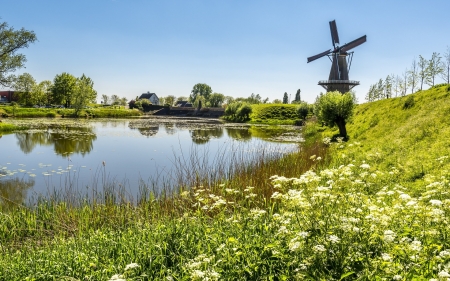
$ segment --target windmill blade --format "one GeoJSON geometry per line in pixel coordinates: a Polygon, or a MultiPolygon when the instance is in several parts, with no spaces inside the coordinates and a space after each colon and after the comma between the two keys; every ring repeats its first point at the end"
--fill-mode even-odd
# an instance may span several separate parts
{"type": "Polygon", "coordinates": [[[329,22],[331,34],[333,47],[337,47],[335,45],[336,43],[339,44],[339,38],[337,30],[337,28],[335,20],[329,22]]]}
{"type": "Polygon", "coordinates": [[[321,53],[314,56],[308,57],[307,60],[308,63],[313,61],[324,56],[329,55],[327,54],[331,53],[331,49],[330,49],[326,51],[321,53]]]}
{"type": "Polygon", "coordinates": [[[346,52],[351,49],[356,47],[366,42],[366,35],[363,36],[346,44],[341,47],[340,49],[342,52],[346,52]]]}

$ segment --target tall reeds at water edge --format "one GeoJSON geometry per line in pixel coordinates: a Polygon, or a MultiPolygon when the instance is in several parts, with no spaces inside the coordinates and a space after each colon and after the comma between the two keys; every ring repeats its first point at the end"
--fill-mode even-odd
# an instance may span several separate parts
{"type": "Polygon", "coordinates": [[[233,200],[246,200],[244,190],[249,186],[253,188],[253,193],[263,200],[252,200],[253,205],[270,204],[273,187],[270,182],[270,177],[274,175],[289,177],[298,176],[312,167],[326,161],[326,147],[320,142],[311,142],[300,146],[297,150],[289,152],[276,150],[274,146],[246,148],[229,146],[222,149],[212,158],[207,149],[193,149],[188,159],[182,155],[174,155],[173,163],[176,168],[170,173],[160,172],[158,176],[148,181],[139,180],[139,193],[136,197],[130,193],[128,179],[120,181],[108,174],[107,164],[100,166],[94,173],[89,186],[81,186],[77,175],[67,176],[58,183],[49,182],[48,195],[30,199],[33,205],[21,204],[9,205],[8,210],[0,206],[4,223],[0,227],[0,237],[3,241],[22,242],[26,239],[44,239],[56,236],[67,237],[102,228],[124,229],[140,221],[150,221],[167,217],[181,216],[188,210],[196,209],[191,200],[198,189],[204,189],[211,193],[228,198],[227,187],[240,191],[241,196],[233,196],[233,200]],[[321,163],[309,158],[313,155],[323,158],[321,163]],[[250,148],[259,152],[249,151],[250,148]]]}

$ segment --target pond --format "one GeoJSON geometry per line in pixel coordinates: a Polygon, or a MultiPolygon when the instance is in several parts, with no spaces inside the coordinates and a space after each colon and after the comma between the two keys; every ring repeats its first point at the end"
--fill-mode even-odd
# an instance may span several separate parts
{"type": "Polygon", "coordinates": [[[214,119],[160,118],[148,118],[146,119],[109,120],[34,119],[23,120],[9,119],[4,122],[25,126],[30,129],[0,135],[0,200],[9,204],[32,202],[40,196],[62,195],[89,196],[102,191],[109,186],[122,189],[130,198],[138,198],[142,188],[160,189],[162,187],[174,187],[192,173],[212,173],[219,167],[225,167],[233,162],[249,162],[263,154],[267,157],[278,157],[286,153],[297,150],[302,139],[300,127],[286,126],[251,126],[239,124],[224,124],[214,119]]]}

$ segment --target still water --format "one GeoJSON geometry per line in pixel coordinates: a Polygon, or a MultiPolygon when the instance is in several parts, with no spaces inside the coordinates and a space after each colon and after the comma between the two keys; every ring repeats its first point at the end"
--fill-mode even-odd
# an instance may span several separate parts
{"type": "Polygon", "coordinates": [[[301,142],[300,129],[296,127],[247,126],[238,124],[222,124],[216,120],[163,118],[129,120],[82,120],[50,119],[8,120],[6,122],[29,126],[29,130],[0,135],[0,201],[21,203],[41,195],[45,196],[68,192],[83,196],[93,189],[100,191],[108,182],[121,186],[133,198],[138,198],[141,184],[156,185],[166,183],[174,185],[182,170],[186,173],[192,172],[196,165],[202,166],[203,172],[213,171],[217,165],[226,163],[228,155],[234,154],[244,161],[264,152],[269,157],[275,157],[298,149],[298,143],[301,142]]]}

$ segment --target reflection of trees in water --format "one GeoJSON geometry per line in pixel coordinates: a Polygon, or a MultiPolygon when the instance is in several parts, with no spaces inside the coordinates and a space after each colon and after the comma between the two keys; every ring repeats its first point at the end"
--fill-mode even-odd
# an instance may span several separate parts
{"type": "Polygon", "coordinates": [[[176,129],[174,124],[164,124],[164,126],[166,134],[171,135],[175,134],[176,133],[176,129]]]}
{"type": "Polygon", "coordinates": [[[93,141],[96,140],[96,136],[91,128],[66,128],[53,131],[37,131],[19,132],[15,134],[20,148],[25,154],[29,153],[34,149],[36,145],[47,146],[54,145],[54,149],[56,153],[61,155],[66,156],[72,153],[79,153],[83,155],[93,150],[93,141]]]}
{"type": "Polygon", "coordinates": [[[227,134],[229,137],[234,139],[239,140],[247,141],[251,139],[252,137],[252,135],[248,128],[226,128],[227,134]]]}
{"type": "Polygon", "coordinates": [[[198,130],[192,130],[191,133],[191,137],[193,142],[197,144],[204,144],[208,142],[212,137],[219,138],[223,136],[223,128],[221,127],[212,127],[198,130]]]}
{"type": "Polygon", "coordinates": [[[0,210],[6,210],[11,209],[18,205],[23,203],[25,201],[28,189],[34,186],[35,182],[33,179],[25,180],[17,178],[11,179],[0,179],[0,210]]]}
{"type": "Polygon", "coordinates": [[[148,137],[153,136],[157,134],[159,130],[159,126],[151,126],[153,127],[138,128],[138,131],[143,135],[148,137]]]}

